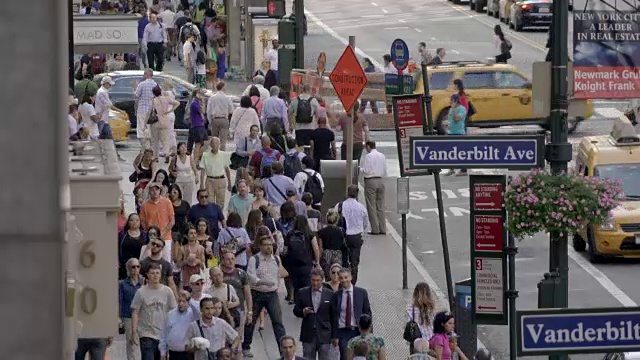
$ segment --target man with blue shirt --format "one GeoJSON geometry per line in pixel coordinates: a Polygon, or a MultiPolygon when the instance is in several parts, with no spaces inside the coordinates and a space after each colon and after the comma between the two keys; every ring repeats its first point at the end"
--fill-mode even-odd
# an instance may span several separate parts
{"type": "MultiPolygon", "coordinates": [[[[467,111],[466,111],[465,107],[460,104],[460,98],[458,94],[453,94],[450,99],[451,103],[449,112],[448,117],[448,135],[466,135],[466,129],[465,127],[467,111]]],[[[467,169],[461,169],[459,173],[456,174],[456,176],[467,176],[467,169]]],[[[455,169],[451,169],[448,173],[444,174],[448,176],[455,174],[455,169]]]]}
{"type": "Polygon", "coordinates": [[[199,219],[204,219],[208,222],[209,234],[213,240],[217,238],[224,223],[225,218],[221,207],[215,203],[209,202],[209,194],[207,190],[203,189],[197,191],[198,204],[193,205],[189,210],[187,214],[187,221],[196,227],[199,219]]]}
{"type": "Polygon", "coordinates": [[[142,16],[138,21],[138,51],[139,61],[141,61],[144,68],[147,68],[147,61],[146,52],[144,49],[143,42],[144,30],[149,22],[147,14],[147,10],[143,5],[139,10],[140,15],[142,16]]]}
{"type": "Polygon", "coordinates": [[[191,323],[199,319],[199,309],[193,307],[190,303],[190,295],[188,291],[183,290],[179,292],[178,301],[178,306],[169,312],[164,326],[159,345],[160,352],[162,359],[181,360],[190,360],[192,356],[189,352],[185,351],[186,342],[185,337],[186,332],[191,323]]]}

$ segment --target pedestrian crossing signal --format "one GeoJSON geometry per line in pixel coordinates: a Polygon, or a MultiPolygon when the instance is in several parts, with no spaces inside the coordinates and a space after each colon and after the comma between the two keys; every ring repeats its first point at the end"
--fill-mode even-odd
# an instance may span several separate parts
{"type": "Polygon", "coordinates": [[[267,13],[268,17],[273,18],[281,18],[285,16],[286,15],[285,8],[285,0],[267,0],[267,13]]]}

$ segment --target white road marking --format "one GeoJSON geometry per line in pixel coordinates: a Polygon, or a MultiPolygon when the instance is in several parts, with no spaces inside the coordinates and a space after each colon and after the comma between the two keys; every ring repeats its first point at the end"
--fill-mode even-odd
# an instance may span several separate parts
{"type": "Polygon", "coordinates": [[[388,13],[388,10],[384,9],[382,9],[383,14],[384,13],[388,13]]]}
{"type": "Polygon", "coordinates": [[[456,50],[452,50],[454,49],[450,50],[455,54],[460,54],[460,52],[456,50]]]}
{"type": "MultiPolygon", "coordinates": [[[[360,16],[363,18],[380,18],[385,16],[383,15],[377,14],[374,14],[370,15],[364,15],[360,16]]],[[[354,20],[345,20],[345,22],[351,22],[354,20]]]]}
{"type": "Polygon", "coordinates": [[[419,28],[414,28],[415,31],[419,33],[422,33],[422,30],[418,29],[419,28]]]}
{"type": "Polygon", "coordinates": [[[397,20],[402,23],[406,23],[406,20],[400,19],[401,20],[397,20]]]}
{"type": "Polygon", "coordinates": [[[372,5],[377,7],[378,6],[379,6],[377,3],[373,2],[371,2],[372,5]]]}
{"type": "MultiPolygon", "coordinates": [[[[572,249],[570,247],[569,252],[569,257],[573,260],[595,279],[613,296],[622,304],[628,307],[638,305],[611,281],[606,275],[589,263],[572,249]]],[[[409,248],[407,252],[407,257],[410,263],[415,267],[418,272],[429,285],[437,297],[441,308],[448,308],[448,299],[440,289],[437,284],[418,260],[409,248]]],[[[345,45],[349,45],[348,40],[341,36],[309,11],[305,9],[305,13],[311,21],[315,22],[319,27],[345,45]]],[[[401,248],[402,242],[402,238],[388,220],[386,220],[387,229],[398,246],[401,248]]],[[[372,57],[363,52],[360,48],[356,47],[355,52],[360,56],[370,58],[374,66],[380,70],[384,67],[372,57]]],[[[478,339],[478,348],[485,348],[484,344],[478,339]]],[[[361,191],[364,191],[361,185],[361,191]]],[[[392,166],[387,167],[392,169],[392,166]]]]}
{"type": "Polygon", "coordinates": [[[392,27],[384,28],[384,30],[396,30],[407,29],[409,28],[404,26],[402,27],[392,27]]]}
{"type": "Polygon", "coordinates": [[[576,262],[580,267],[590,275],[606,290],[625,307],[634,307],[639,305],[627,295],[602,272],[589,262],[580,254],[570,247],[568,253],[570,258],[576,262]]]}

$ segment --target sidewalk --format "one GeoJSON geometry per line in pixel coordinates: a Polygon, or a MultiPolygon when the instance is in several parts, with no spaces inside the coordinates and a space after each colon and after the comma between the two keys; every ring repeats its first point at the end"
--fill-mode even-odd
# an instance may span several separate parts
{"type": "MultiPolygon", "coordinates": [[[[416,283],[425,279],[416,267],[409,261],[408,268],[409,290],[402,290],[402,270],[401,250],[394,237],[400,237],[389,225],[387,236],[372,236],[365,242],[362,251],[358,285],[368,290],[373,313],[375,332],[385,339],[389,359],[401,359],[408,356],[408,345],[402,338],[402,334],[406,320],[405,316],[406,304],[410,301],[413,288],[416,283]]],[[[134,207],[132,191],[133,185],[127,180],[133,170],[132,165],[133,160],[139,151],[139,147],[136,142],[131,142],[125,147],[120,147],[119,152],[126,161],[120,163],[123,180],[120,185],[125,197],[125,207],[127,213],[134,212],[134,207]]],[[[278,352],[272,328],[267,319],[262,336],[255,334],[252,348],[255,360],[269,360],[278,358],[278,352]]],[[[292,306],[282,301],[283,320],[287,333],[297,337],[299,334],[300,320],[293,317],[292,306]]],[[[120,335],[114,339],[114,343],[109,349],[108,353],[110,360],[126,360],[124,336],[120,335]]],[[[162,168],[167,168],[166,164],[160,164],[162,168]]]]}

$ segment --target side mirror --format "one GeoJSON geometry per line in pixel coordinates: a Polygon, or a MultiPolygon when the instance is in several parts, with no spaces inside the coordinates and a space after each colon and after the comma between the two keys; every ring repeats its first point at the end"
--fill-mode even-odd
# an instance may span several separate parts
{"type": "Polygon", "coordinates": [[[528,89],[532,89],[532,83],[528,82],[524,84],[523,87],[523,88],[528,89]]]}

